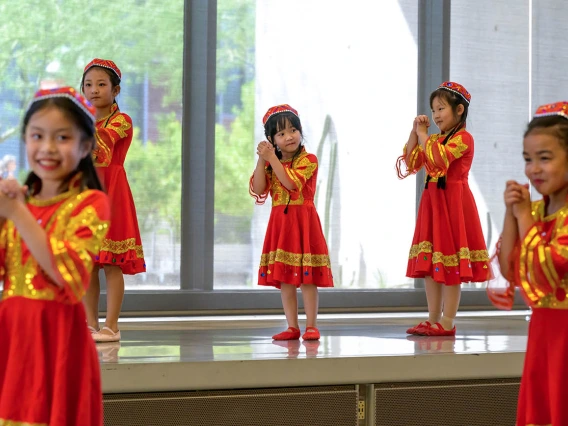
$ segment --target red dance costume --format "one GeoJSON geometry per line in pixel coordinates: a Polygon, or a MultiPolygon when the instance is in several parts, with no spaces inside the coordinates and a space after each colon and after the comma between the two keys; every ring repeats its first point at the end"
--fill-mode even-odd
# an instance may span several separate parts
{"type": "Polygon", "coordinates": [[[93,340],[86,326],[86,317],[82,302],[93,269],[94,259],[108,230],[110,213],[107,196],[102,191],[88,190],[80,192],[78,185],[72,184],[69,191],[48,200],[29,199],[28,208],[47,233],[51,256],[62,287],[56,286],[40,267],[11,221],[6,221],[0,232],[0,273],[4,282],[3,299],[0,305],[0,340],[2,347],[0,351],[0,425],[25,425],[29,426],[66,425],[102,426],[102,397],[99,362],[93,340]]]}
{"type": "Polygon", "coordinates": [[[519,397],[517,417],[517,426],[532,425],[568,425],[568,406],[566,402],[566,384],[568,380],[568,302],[567,294],[568,285],[568,204],[552,215],[545,216],[546,201],[542,200],[532,203],[532,213],[535,223],[524,237],[518,240],[509,258],[508,288],[488,288],[489,297],[495,305],[501,308],[510,309],[513,304],[515,286],[519,287],[527,303],[533,309],[529,327],[528,341],[519,397]]]}
{"type": "Polygon", "coordinates": [[[107,193],[111,203],[111,210],[112,224],[107,236],[102,245],[100,254],[96,260],[99,265],[110,265],[119,266],[124,274],[133,275],[146,271],[141,239],[133,197],[128,183],[124,166],[126,155],[132,141],[133,133],[132,120],[128,115],[119,111],[116,103],[112,105],[111,114],[96,121],[96,132],[97,146],[93,153],[94,162],[101,182],[107,193]]]}
{"type": "Polygon", "coordinates": [[[297,285],[313,284],[319,287],[334,287],[328,252],[319,217],[313,202],[316,189],[318,162],[316,156],[303,150],[294,160],[281,160],[285,170],[297,187],[293,190],[289,190],[281,184],[274,172],[268,170],[268,162],[265,167],[266,189],[263,194],[254,194],[252,187],[253,177],[251,177],[249,193],[256,199],[256,204],[264,204],[270,192],[272,199],[272,207],[260,262],[258,277],[258,284],[280,288],[281,283],[297,285]]]}
{"type": "Polygon", "coordinates": [[[474,156],[474,141],[472,135],[462,128],[444,145],[445,134],[434,134],[429,137],[424,149],[418,144],[410,154],[408,165],[406,161],[406,145],[399,162],[406,164],[407,172],[402,177],[417,173],[423,166],[431,178],[421,197],[415,231],[409,256],[406,276],[412,278],[422,278],[430,276],[437,282],[447,285],[458,285],[464,282],[485,282],[492,276],[487,249],[484,239],[475,201],[468,184],[468,176],[474,156]],[[438,178],[446,176],[446,189],[437,188],[438,178]]]}

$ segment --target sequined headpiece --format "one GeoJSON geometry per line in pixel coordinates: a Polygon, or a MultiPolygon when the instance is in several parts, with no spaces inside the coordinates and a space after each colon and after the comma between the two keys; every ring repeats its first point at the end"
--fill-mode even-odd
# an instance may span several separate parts
{"type": "Polygon", "coordinates": [[[468,106],[471,100],[471,96],[470,94],[461,84],[449,81],[446,81],[441,84],[438,88],[438,89],[442,89],[450,91],[462,97],[462,98],[467,102],[468,106]]]}
{"type": "Polygon", "coordinates": [[[557,115],[568,119],[568,102],[564,101],[560,101],[562,102],[558,102],[539,106],[536,111],[533,117],[534,118],[557,115]]]}
{"type": "Polygon", "coordinates": [[[297,111],[289,105],[287,104],[281,104],[283,105],[274,106],[268,109],[266,113],[263,118],[263,125],[266,125],[266,123],[270,117],[276,114],[287,112],[289,112],[299,117],[299,115],[297,111]]]}
{"type": "Polygon", "coordinates": [[[58,87],[60,88],[44,89],[40,90],[35,93],[34,97],[29,106],[28,109],[36,102],[47,99],[54,98],[67,98],[72,101],[95,122],[95,108],[79,93],[73,87],[58,87]]]}
{"type": "Polygon", "coordinates": [[[91,68],[96,66],[101,67],[108,69],[112,71],[118,76],[119,80],[121,80],[121,71],[113,61],[96,58],[95,58],[88,64],[87,65],[84,70],[83,75],[85,75],[87,71],[91,68]]]}

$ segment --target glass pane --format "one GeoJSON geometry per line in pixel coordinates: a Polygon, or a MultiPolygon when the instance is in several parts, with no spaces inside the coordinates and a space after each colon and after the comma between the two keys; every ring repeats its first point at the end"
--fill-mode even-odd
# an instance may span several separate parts
{"type": "MultiPolygon", "coordinates": [[[[472,96],[467,125],[475,140],[475,157],[469,177],[469,183],[475,198],[489,251],[492,252],[501,232],[505,208],[503,197],[506,180],[513,179],[526,182],[522,152],[522,136],[530,115],[529,94],[529,15],[528,2],[508,2],[453,0],[451,4],[451,61],[450,78],[464,85],[472,96]]],[[[484,283],[465,285],[471,288],[483,288],[484,283]]]]}
{"type": "Polygon", "coordinates": [[[37,1],[23,0],[16,2],[4,2],[1,7],[2,23],[0,30],[0,149],[0,157],[6,164],[14,159],[17,175],[22,178],[27,174],[25,152],[19,137],[19,122],[23,111],[39,85],[45,88],[58,85],[79,86],[84,66],[95,57],[114,60],[121,69],[123,76],[120,95],[117,99],[121,109],[132,117],[135,128],[134,138],[128,154],[125,165],[136,205],[148,273],[126,277],[126,288],[179,288],[179,275],[181,195],[181,105],[183,33],[183,0],[173,0],[165,3],[159,0],[124,0],[118,9],[101,0],[90,0],[87,7],[83,2],[54,0],[44,0],[39,8],[37,1]]]}
{"type": "Polygon", "coordinates": [[[551,0],[541,0],[532,3],[532,38],[531,43],[532,51],[531,84],[532,82],[531,113],[540,105],[568,99],[568,87],[565,83],[566,77],[564,61],[568,62],[567,56],[563,52],[567,46],[558,39],[558,31],[562,30],[568,17],[568,3],[551,0]]]}
{"type": "Polygon", "coordinates": [[[256,206],[247,193],[248,182],[256,163],[256,144],[264,138],[261,118],[269,107],[287,102],[300,111],[307,151],[318,155],[319,165],[316,205],[329,248],[336,287],[346,289],[411,288],[414,282],[404,276],[415,220],[415,178],[398,181],[394,165],[408,137],[416,113],[417,95],[417,1],[362,2],[332,2],[324,0],[291,0],[283,7],[281,3],[268,0],[249,1],[219,0],[218,7],[217,113],[215,205],[215,289],[256,289],[258,267],[270,209],[270,200],[263,206],[256,206]]]}

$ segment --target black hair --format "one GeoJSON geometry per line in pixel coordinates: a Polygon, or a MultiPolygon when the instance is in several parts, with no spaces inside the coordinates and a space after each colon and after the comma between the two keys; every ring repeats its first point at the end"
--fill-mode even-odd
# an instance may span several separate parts
{"type": "Polygon", "coordinates": [[[547,116],[534,118],[530,121],[524,134],[524,138],[533,133],[545,133],[558,138],[563,148],[568,152],[568,119],[562,116],[556,115],[547,116]]]}
{"type": "MultiPolygon", "coordinates": [[[[80,85],[82,94],[84,92],[84,85],[85,77],[88,72],[89,71],[94,68],[98,68],[104,71],[109,77],[112,89],[120,85],[121,80],[115,72],[107,68],[95,65],[91,67],[83,74],[80,85]]],[[[106,127],[110,119],[114,115],[110,115],[105,123],[104,127],[106,127]]],[[[120,110],[115,98],[112,103],[117,105],[117,110],[120,110]]]]}
{"type": "MultiPolygon", "coordinates": [[[[277,147],[274,141],[274,137],[278,132],[283,130],[289,124],[300,132],[301,138],[300,143],[292,158],[290,167],[293,168],[295,159],[303,149],[303,134],[301,122],[298,116],[290,112],[283,112],[271,116],[264,125],[265,136],[274,147],[277,158],[280,160],[282,159],[282,152],[277,147]]],[[[290,197],[283,213],[287,214],[288,205],[290,202],[290,197]]],[[[269,163],[267,170],[272,174],[272,168],[269,163]]]]}
{"type": "MultiPolygon", "coordinates": [[[[436,97],[438,97],[450,106],[454,114],[457,114],[458,105],[463,105],[464,109],[459,122],[445,137],[442,143],[444,146],[454,135],[454,134],[465,127],[468,113],[469,104],[462,96],[444,88],[439,88],[431,93],[429,101],[430,103],[430,108],[432,108],[433,102],[436,97]]],[[[438,178],[437,187],[444,190],[446,186],[446,176],[442,176],[438,178]]],[[[426,190],[428,188],[428,184],[431,179],[429,174],[426,179],[425,188],[426,190]]]]}
{"type": "MultiPolygon", "coordinates": [[[[81,178],[80,187],[82,191],[86,188],[93,189],[102,190],[102,186],[99,180],[92,158],[91,152],[95,145],[95,127],[93,122],[93,118],[84,111],[70,99],[65,97],[54,97],[33,102],[24,117],[22,128],[22,137],[25,143],[25,132],[31,118],[35,113],[47,108],[57,108],[70,120],[77,126],[81,133],[81,143],[88,144],[91,148],[89,153],[85,158],[81,159],[77,167],[61,184],[60,191],[64,192],[75,175],[82,173],[81,178]]],[[[40,192],[42,185],[41,179],[31,170],[26,179],[24,184],[28,186],[30,195],[35,195],[40,192]]]]}

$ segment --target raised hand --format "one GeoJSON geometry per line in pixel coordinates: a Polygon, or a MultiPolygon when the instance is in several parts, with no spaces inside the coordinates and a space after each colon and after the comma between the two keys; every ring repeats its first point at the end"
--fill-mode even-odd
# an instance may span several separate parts
{"type": "Polygon", "coordinates": [[[512,180],[506,182],[506,188],[504,194],[504,200],[507,209],[517,218],[524,214],[530,213],[531,209],[531,203],[529,189],[529,184],[520,184],[517,182],[512,180]]]}
{"type": "Polygon", "coordinates": [[[263,141],[258,144],[257,149],[257,153],[261,159],[262,158],[265,161],[269,162],[275,154],[275,152],[274,148],[272,144],[266,141],[263,141]]]}
{"type": "Polygon", "coordinates": [[[417,134],[423,133],[427,134],[427,130],[430,125],[430,121],[428,117],[425,115],[420,115],[415,118],[414,122],[413,129],[417,134]]]}
{"type": "Polygon", "coordinates": [[[17,204],[25,204],[25,195],[27,191],[27,186],[21,186],[16,179],[4,179],[0,181],[0,217],[10,218],[14,211],[16,210],[17,204]]]}

